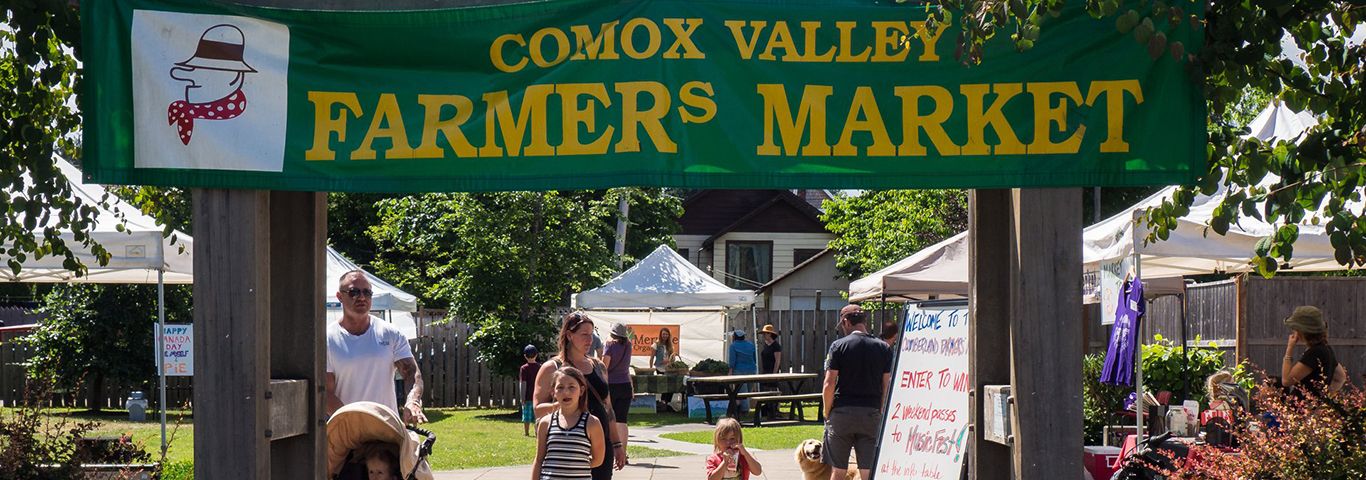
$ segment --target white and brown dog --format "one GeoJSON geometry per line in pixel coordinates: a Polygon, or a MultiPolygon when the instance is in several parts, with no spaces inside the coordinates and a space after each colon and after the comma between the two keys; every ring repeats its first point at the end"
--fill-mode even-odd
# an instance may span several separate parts
{"type": "MultiPolygon", "coordinates": [[[[831,480],[832,466],[820,462],[823,445],[821,441],[813,439],[806,439],[796,448],[796,461],[806,480],[831,480]]],[[[852,457],[845,480],[856,480],[858,476],[858,467],[852,457]]]]}

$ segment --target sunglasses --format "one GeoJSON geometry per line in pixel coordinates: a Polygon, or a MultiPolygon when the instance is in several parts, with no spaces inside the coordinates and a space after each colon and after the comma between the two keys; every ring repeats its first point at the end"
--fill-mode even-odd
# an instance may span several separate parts
{"type": "Polygon", "coordinates": [[[349,295],[353,299],[363,294],[365,297],[372,298],[374,293],[372,289],[363,289],[353,288],[343,292],[349,295]]]}
{"type": "Polygon", "coordinates": [[[568,316],[565,322],[569,330],[574,330],[581,324],[589,322],[589,320],[586,316],[576,313],[575,313],[568,316]]]}

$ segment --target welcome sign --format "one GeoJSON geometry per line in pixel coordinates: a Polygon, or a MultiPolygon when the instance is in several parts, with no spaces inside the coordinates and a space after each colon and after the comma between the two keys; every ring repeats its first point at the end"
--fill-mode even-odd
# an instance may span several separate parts
{"type": "MultiPolygon", "coordinates": [[[[928,7],[870,0],[560,0],[454,9],[395,12],[300,11],[170,0],[82,1],[85,41],[85,172],[94,182],[202,187],[390,192],[599,188],[628,185],[704,188],[774,188],[1044,187],[1191,183],[1205,166],[1205,105],[1180,60],[1149,58],[1146,47],[1115,31],[1114,21],[1091,19],[1079,4],[1044,22],[1045,33],[1030,51],[1018,53],[1005,34],[989,41],[982,65],[967,68],[955,60],[959,26],[927,24],[928,7]]],[[[1180,26],[1170,36],[1197,50],[1204,33],[1180,26]]]]}
{"type": "Polygon", "coordinates": [[[971,380],[969,373],[969,314],[966,301],[909,305],[899,343],[884,414],[874,471],[877,479],[918,479],[957,480],[962,472],[970,439],[968,433],[971,380]]]}

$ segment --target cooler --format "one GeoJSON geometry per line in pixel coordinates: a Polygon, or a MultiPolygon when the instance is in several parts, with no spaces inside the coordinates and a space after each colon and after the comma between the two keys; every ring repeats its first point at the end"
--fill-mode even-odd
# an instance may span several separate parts
{"type": "Polygon", "coordinates": [[[1121,448],[1112,446],[1084,446],[1084,466],[1094,479],[1110,479],[1117,468],[1120,456],[1121,448]]]}

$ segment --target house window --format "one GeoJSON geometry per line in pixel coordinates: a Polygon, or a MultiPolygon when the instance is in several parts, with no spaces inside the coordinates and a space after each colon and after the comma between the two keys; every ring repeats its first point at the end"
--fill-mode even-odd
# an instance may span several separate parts
{"type": "Polygon", "coordinates": [[[726,263],[726,284],[733,288],[751,290],[763,285],[772,279],[772,242],[741,242],[733,241],[727,242],[726,263]]]}
{"type": "Polygon", "coordinates": [[[690,263],[693,263],[689,255],[690,254],[689,249],[685,248],[681,248],[676,250],[678,254],[690,263]]]}
{"type": "Polygon", "coordinates": [[[799,265],[820,253],[823,249],[802,249],[794,249],[793,266],[799,265]]]}

